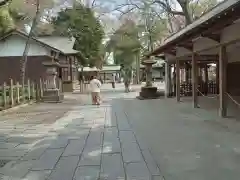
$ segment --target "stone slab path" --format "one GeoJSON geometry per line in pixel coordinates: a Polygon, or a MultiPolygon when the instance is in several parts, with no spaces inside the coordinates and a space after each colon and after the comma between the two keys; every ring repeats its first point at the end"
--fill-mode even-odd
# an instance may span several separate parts
{"type": "Polygon", "coordinates": [[[240,145],[239,141],[240,137],[240,122],[233,118],[219,118],[217,111],[214,111],[210,108],[204,109],[204,107],[194,109],[191,102],[182,100],[184,102],[177,103],[175,98],[166,99],[162,98],[157,100],[146,100],[142,101],[131,99],[133,100],[122,100],[114,101],[114,108],[125,112],[138,138],[145,142],[152,154],[154,158],[160,166],[161,170],[161,174],[167,180],[239,180],[240,174],[240,145]]]}
{"type": "MultiPolygon", "coordinates": [[[[49,123],[40,122],[36,124],[33,116],[29,119],[22,121],[25,123],[16,123],[20,121],[6,120],[1,122],[0,135],[0,179],[7,180],[73,180],[162,180],[160,171],[155,161],[146,145],[137,138],[124,112],[117,108],[114,108],[111,103],[113,98],[131,98],[135,97],[136,93],[123,94],[122,92],[103,94],[104,103],[98,107],[87,104],[91,101],[85,96],[85,105],[74,104],[63,106],[60,112],[64,112],[64,107],[71,107],[71,109],[65,109],[66,112],[59,117],[49,123]]],[[[46,114],[52,114],[51,110],[48,110],[46,105],[46,114]]],[[[78,95],[74,95],[72,99],[81,97],[78,95]]]]}

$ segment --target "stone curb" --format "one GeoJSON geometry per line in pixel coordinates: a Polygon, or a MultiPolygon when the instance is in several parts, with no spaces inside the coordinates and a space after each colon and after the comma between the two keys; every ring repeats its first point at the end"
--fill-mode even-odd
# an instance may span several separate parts
{"type": "Polygon", "coordinates": [[[14,107],[13,107],[3,110],[0,111],[0,115],[10,112],[14,111],[23,107],[25,107],[29,105],[31,105],[37,102],[35,101],[30,101],[30,102],[18,105],[14,107]]]}

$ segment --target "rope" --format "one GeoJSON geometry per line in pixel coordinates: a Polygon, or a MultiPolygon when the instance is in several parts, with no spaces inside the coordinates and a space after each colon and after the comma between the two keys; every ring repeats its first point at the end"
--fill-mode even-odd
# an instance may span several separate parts
{"type": "Polygon", "coordinates": [[[198,89],[196,90],[204,97],[211,99],[217,98],[219,95],[214,96],[210,97],[205,95],[198,89]]]}
{"type": "Polygon", "coordinates": [[[238,106],[240,107],[240,103],[238,103],[238,101],[233,98],[230,94],[226,93],[229,98],[238,106]]]}

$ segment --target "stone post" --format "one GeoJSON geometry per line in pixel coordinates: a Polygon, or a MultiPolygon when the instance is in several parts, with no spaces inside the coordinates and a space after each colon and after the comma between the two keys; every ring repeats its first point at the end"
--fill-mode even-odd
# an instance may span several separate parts
{"type": "Polygon", "coordinates": [[[152,64],[146,64],[145,67],[146,65],[145,69],[146,67],[146,87],[152,87],[152,64]]]}

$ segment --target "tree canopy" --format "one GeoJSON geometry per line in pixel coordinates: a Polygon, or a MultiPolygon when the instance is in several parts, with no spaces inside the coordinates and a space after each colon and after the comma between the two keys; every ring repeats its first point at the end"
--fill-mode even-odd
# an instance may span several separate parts
{"type": "Polygon", "coordinates": [[[3,6],[4,7],[0,7],[0,35],[6,33],[12,29],[13,27],[14,29],[14,22],[12,17],[9,12],[7,7],[3,6]]]}
{"type": "MultiPolygon", "coordinates": [[[[36,6],[37,0],[11,0],[7,1],[4,2],[7,2],[3,4],[5,5],[1,5],[4,1],[0,2],[0,34],[5,33],[10,30],[14,28],[23,29],[25,28],[25,25],[31,25],[34,18],[36,14],[36,6]]],[[[53,7],[53,0],[43,0],[39,1],[39,5],[40,3],[39,13],[40,17],[45,16],[46,12],[53,7]]],[[[38,18],[38,22],[40,22],[39,20],[38,18]]]]}
{"type": "Polygon", "coordinates": [[[12,0],[1,0],[0,3],[0,7],[4,6],[12,0]]]}
{"type": "Polygon", "coordinates": [[[77,4],[71,8],[68,8],[62,11],[60,11],[56,17],[51,20],[54,26],[56,34],[72,36],[76,38],[75,49],[80,51],[79,58],[81,65],[88,65],[92,66],[98,64],[102,59],[102,42],[104,35],[104,31],[102,26],[99,20],[94,16],[94,12],[89,8],[81,4],[77,4]]]}
{"type": "Polygon", "coordinates": [[[115,53],[114,54],[114,60],[115,64],[121,64],[125,66],[131,66],[135,59],[136,54],[138,53],[141,47],[138,36],[138,29],[136,25],[133,21],[127,20],[114,32],[106,46],[107,51],[115,53]]]}

